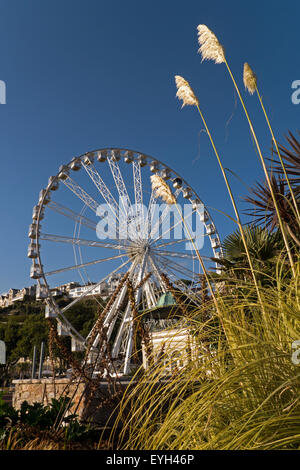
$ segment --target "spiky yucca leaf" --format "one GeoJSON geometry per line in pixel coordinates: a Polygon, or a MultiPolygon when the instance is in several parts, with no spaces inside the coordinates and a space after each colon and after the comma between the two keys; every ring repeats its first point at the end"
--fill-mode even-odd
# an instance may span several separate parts
{"type": "MultiPolygon", "coordinates": [[[[275,207],[274,202],[269,186],[265,180],[263,183],[257,183],[251,190],[252,196],[245,197],[245,201],[253,205],[253,207],[244,211],[249,215],[253,216],[255,219],[253,223],[256,224],[262,224],[269,228],[272,231],[279,226],[278,214],[275,207]]],[[[284,180],[278,179],[273,175],[270,179],[273,191],[273,195],[275,195],[279,214],[283,222],[292,226],[296,226],[295,218],[293,213],[290,194],[286,190],[284,180]]]]}
{"type": "MultiPolygon", "coordinates": [[[[289,130],[289,137],[285,137],[291,148],[290,150],[281,144],[278,145],[281,156],[285,163],[285,169],[291,183],[297,185],[300,183],[300,142],[289,130]]],[[[280,173],[278,174],[283,174],[282,166],[278,164],[274,167],[275,172],[280,173]]]]}

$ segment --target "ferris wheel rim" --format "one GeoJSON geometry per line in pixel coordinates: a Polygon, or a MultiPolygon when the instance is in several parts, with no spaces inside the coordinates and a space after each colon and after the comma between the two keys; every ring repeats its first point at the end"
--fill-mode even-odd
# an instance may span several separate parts
{"type": "MultiPolygon", "coordinates": [[[[43,240],[43,234],[39,234],[40,224],[42,219],[41,216],[46,205],[45,203],[54,183],[58,183],[61,172],[61,168],[65,169],[69,169],[73,161],[80,161],[82,165],[82,160],[86,157],[104,152],[106,153],[111,152],[130,152],[133,158],[132,163],[136,163],[140,156],[144,157],[149,165],[149,160],[156,163],[161,170],[166,169],[173,176],[169,178],[173,181],[178,177],[182,182],[182,187],[189,188],[195,199],[199,201],[199,203],[204,205],[201,199],[196,192],[179,173],[178,173],[170,167],[158,159],[139,151],[126,148],[114,147],[106,147],[86,152],[81,155],[70,160],[70,162],[62,166],[56,175],[52,178],[51,183],[49,182],[38,205],[39,207],[36,221],[37,223],[37,234],[35,239],[37,250],[37,257],[38,265],[42,274],[40,278],[37,279],[38,284],[42,287],[41,280],[42,279],[48,294],[47,301],[56,312],[58,316],[58,322],[62,313],[63,316],[62,321],[66,320],[63,314],[63,310],[58,308],[55,301],[52,296],[50,288],[46,277],[50,273],[44,273],[39,244],[39,240],[43,240]]],[[[204,206],[209,221],[211,221],[215,229],[213,233],[215,238],[220,241],[220,237],[212,218],[206,206],[204,206]]],[[[78,340],[77,331],[72,326],[68,325],[71,337],[74,333],[78,340]]],[[[222,253],[221,243],[217,248],[219,253],[222,253]]],[[[211,247],[215,255],[216,254],[216,250],[211,243],[211,247]]],[[[205,228],[208,222],[204,220],[205,228]]],[[[192,196],[187,199],[191,202],[192,196]]],[[[211,242],[211,235],[208,234],[210,241],[211,242]]],[[[124,158],[124,153],[120,156],[124,158]]],[[[169,256],[174,256],[170,252],[169,256]]],[[[77,264],[77,269],[81,266],[77,264]]],[[[158,252],[159,250],[159,244],[158,246],[158,252]]],[[[125,248],[123,244],[123,249],[125,248]]]]}

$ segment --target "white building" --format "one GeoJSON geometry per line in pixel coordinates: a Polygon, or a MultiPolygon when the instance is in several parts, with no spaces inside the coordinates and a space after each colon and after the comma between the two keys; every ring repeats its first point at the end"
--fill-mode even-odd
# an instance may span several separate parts
{"type": "Polygon", "coordinates": [[[108,296],[109,292],[109,288],[106,282],[104,281],[98,285],[94,283],[95,287],[92,285],[83,286],[79,286],[69,290],[68,295],[71,298],[77,298],[84,294],[88,296],[100,295],[104,297],[108,296]]]}
{"type": "MultiPolygon", "coordinates": [[[[50,289],[52,296],[56,297],[61,295],[65,295],[72,299],[77,298],[86,293],[91,296],[96,295],[101,295],[102,297],[106,297],[112,293],[117,287],[124,274],[114,274],[106,282],[104,281],[98,285],[96,283],[94,288],[92,288],[94,284],[83,286],[76,282],[70,282],[50,289]]],[[[6,293],[0,294],[0,308],[8,307],[17,301],[23,301],[26,296],[40,300],[44,299],[48,296],[48,292],[45,286],[39,284],[28,287],[24,287],[22,290],[12,288],[6,293]]]]}
{"type": "Polygon", "coordinates": [[[26,296],[29,297],[35,297],[36,293],[36,285],[33,285],[29,287],[25,287],[22,289],[17,289],[11,288],[6,294],[2,294],[0,297],[0,308],[4,308],[13,305],[15,302],[24,300],[26,296]]]}

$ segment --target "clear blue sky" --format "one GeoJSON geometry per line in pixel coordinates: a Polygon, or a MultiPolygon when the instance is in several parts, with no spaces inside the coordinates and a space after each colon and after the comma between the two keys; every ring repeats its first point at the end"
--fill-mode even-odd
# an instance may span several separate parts
{"type": "MultiPolygon", "coordinates": [[[[299,55],[299,29],[300,1],[255,0],[251,2],[225,1],[130,0],[0,0],[0,79],[7,83],[7,105],[0,105],[0,197],[1,217],[0,240],[0,292],[30,284],[27,234],[32,212],[40,190],[62,162],[67,162],[74,156],[95,148],[110,146],[134,148],[163,160],[188,180],[208,206],[232,214],[230,203],[215,159],[195,109],[181,108],[175,97],[174,75],[179,74],[188,79],[196,92],[226,167],[231,169],[248,185],[262,176],[245,120],[224,66],[201,62],[197,50],[196,25],[206,23],[216,34],[226,49],[227,57],[241,87],[243,62],[248,61],[258,74],[260,89],[277,135],[282,139],[286,131],[299,129],[300,106],[291,103],[291,83],[300,78],[299,55]]],[[[271,141],[255,97],[245,97],[265,154],[269,153],[271,141]]],[[[225,216],[213,211],[221,236],[225,236],[234,228],[225,216]]],[[[240,198],[248,192],[242,182],[231,176],[235,194],[240,198]]]]}

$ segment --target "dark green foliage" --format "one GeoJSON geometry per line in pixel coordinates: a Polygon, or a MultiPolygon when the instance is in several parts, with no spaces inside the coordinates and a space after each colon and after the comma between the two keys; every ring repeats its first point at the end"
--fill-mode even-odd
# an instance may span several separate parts
{"type": "Polygon", "coordinates": [[[5,431],[5,427],[10,423],[16,423],[18,419],[18,412],[11,406],[6,403],[3,399],[3,392],[0,392],[0,440],[1,438],[1,434],[2,436],[5,431]]]}
{"type": "Polygon", "coordinates": [[[67,422],[77,417],[75,415],[71,415],[65,418],[63,418],[64,413],[67,407],[69,406],[70,400],[68,397],[62,397],[59,399],[52,399],[50,404],[46,406],[40,403],[34,403],[31,405],[26,401],[23,402],[20,409],[18,413],[18,421],[24,424],[31,426],[37,426],[42,429],[48,429],[56,423],[63,419],[63,422],[67,422]]]}
{"type": "MultiPolygon", "coordinates": [[[[102,303],[98,304],[96,300],[92,298],[86,298],[76,304],[71,308],[67,310],[65,314],[67,318],[76,329],[82,336],[86,336],[89,332],[94,324],[98,316],[99,308],[101,311],[103,307],[99,307],[104,304],[102,303]]],[[[60,305],[61,308],[64,305],[60,305]]]]}
{"type": "MultiPolygon", "coordinates": [[[[0,339],[5,341],[7,349],[7,362],[17,361],[20,357],[31,358],[34,345],[39,347],[42,341],[46,344],[46,349],[45,354],[48,355],[48,326],[44,316],[45,304],[41,302],[29,300],[25,300],[14,305],[1,310],[0,317],[0,339]]],[[[92,327],[98,315],[99,308],[103,303],[98,303],[94,298],[86,299],[79,302],[66,312],[66,317],[79,332],[81,335],[86,336],[92,327]]],[[[69,300],[62,298],[58,300],[59,307],[62,307],[68,304],[69,300]]],[[[62,338],[68,347],[68,342],[70,338],[62,338]]]]}
{"type": "Polygon", "coordinates": [[[41,342],[47,343],[48,339],[48,327],[43,314],[38,314],[36,315],[29,315],[20,327],[19,330],[19,334],[20,336],[17,342],[15,349],[11,353],[11,358],[15,359],[16,358],[23,357],[28,358],[32,356],[32,351],[34,345],[40,346],[41,342]]]}
{"type": "Polygon", "coordinates": [[[0,441],[4,440],[8,437],[8,433],[14,430],[22,435],[22,430],[34,430],[34,432],[55,430],[59,427],[64,427],[64,438],[68,441],[76,441],[93,437],[93,432],[89,426],[78,423],[77,415],[71,414],[64,416],[67,409],[73,406],[69,397],[61,397],[58,399],[52,399],[50,404],[45,406],[40,403],[29,404],[26,400],[22,404],[20,410],[16,410],[11,406],[4,402],[0,393],[0,441]]]}
{"type": "MultiPolygon", "coordinates": [[[[48,429],[62,418],[66,409],[70,403],[70,399],[67,397],[61,397],[58,399],[52,399],[50,404],[46,406],[40,403],[35,403],[31,405],[25,400],[22,404],[20,410],[16,410],[5,402],[0,393],[0,432],[3,432],[5,427],[9,424],[9,426],[14,426],[18,424],[25,424],[31,426],[37,426],[41,429],[48,429]]],[[[66,418],[64,422],[67,422],[77,417],[75,415],[71,415],[66,418]]]]}
{"type": "MultiPolygon", "coordinates": [[[[271,233],[266,229],[258,226],[251,225],[244,227],[244,235],[257,279],[263,286],[275,280],[273,275],[276,270],[276,265],[283,249],[283,243],[281,235],[279,231],[271,233]]],[[[224,279],[230,278],[248,280],[252,277],[243,241],[239,230],[237,230],[226,237],[223,243],[224,257],[218,261],[223,267],[223,275],[224,279]]]]}

